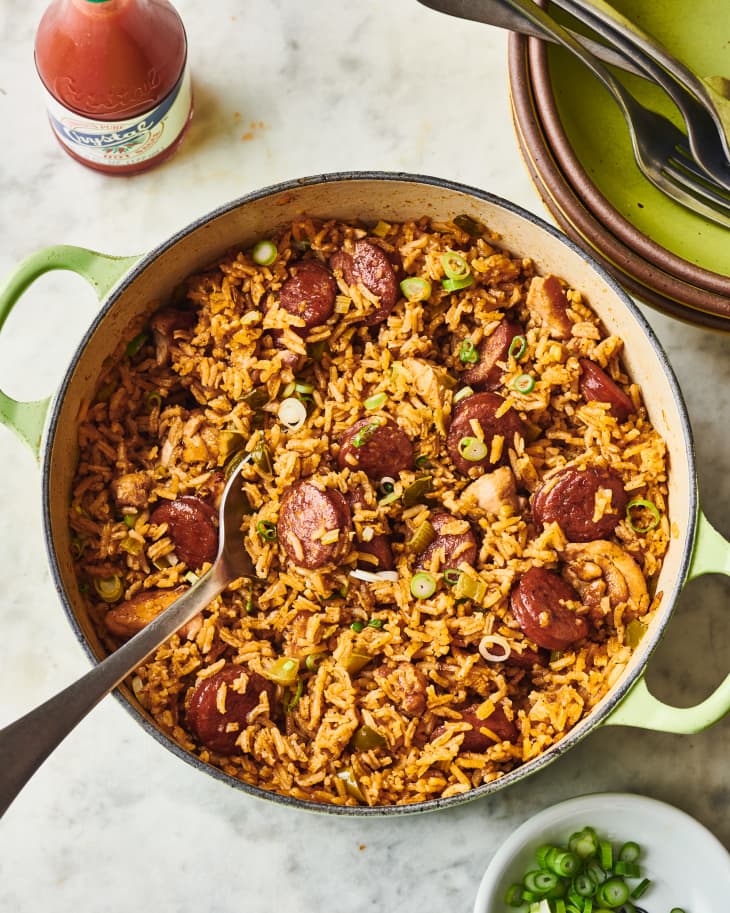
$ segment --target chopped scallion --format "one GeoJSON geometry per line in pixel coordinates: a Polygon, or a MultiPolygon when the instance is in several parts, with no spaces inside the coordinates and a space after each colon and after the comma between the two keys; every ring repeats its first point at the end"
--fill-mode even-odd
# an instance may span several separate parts
{"type": "Polygon", "coordinates": [[[628,502],[626,509],[626,515],[628,524],[633,531],[640,535],[642,535],[656,528],[662,519],[659,511],[654,503],[646,499],[640,498],[636,498],[628,502]],[[634,512],[641,509],[647,510],[651,515],[652,519],[644,526],[637,526],[634,522],[634,512]]]}
{"type": "Polygon", "coordinates": [[[442,280],[442,286],[448,293],[470,287],[474,282],[474,276],[469,275],[462,279],[446,279],[442,280]]]}
{"type": "Polygon", "coordinates": [[[467,436],[460,439],[458,443],[458,450],[462,457],[468,461],[473,462],[477,462],[485,458],[488,452],[486,444],[475,437],[467,436]]]}
{"type": "Polygon", "coordinates": [[[257,242],[253,247],[251,255],[254,262],[259,265],[266,266],[271,265],[276,259],[278,253],[276,245],[269,239],[257,242]]]}
{"type": "Polygon", "coordinates": [[[387,400],[387,395],[383,392],[368,397],[363,403],[364,408],[369,411],[377,410],[383,406],[387,400]]]}
{"type": "Polygon", "coordinates": [[[448,279],[455,280],[463,280],[471,275],[471,270],[466,260],[458,253],[452,251],[448,251],[440,257],[444,272],[448,279]]]}
{"type": "Polygon", "coordinates": [[[508,349],[508,356],[513,357],[518,362],[526,350],[526,338],[522,335],[516,335],[512,340],[508,349]]]}
{"type": "Polygon", "coordinates": [[[535,380],[530,374],[521,374],[512,383],[512,389],[522,394],[530,393],[535,388],[535,380]]]}
{"type": "Polygon", "coordinates": [[[401,281],[400,288],[402,293],[407,300],[411,302],[424,301],[428,299],[432,292],[432,286],[429,280],[421,277],[411,276],[401,281]]]}
{"type": "Polygon", "coordinates": [[[277,532],[276,525],[270,521],[258,521],[256,525],[256,531],[262,540],[267,541],[275,541],[277,538],[277,532]]]}
{"type": "Polygon", "coordinates": [[[413,596],[418,599],[423,599],[428,598],[434,594],[436,589],[436,580],[430,573],[424,572],[418,572],[412,577],[410,585],[410,591],[413,596]]]}
{"type": "Polygon", "coordinates": [[[462,342],[459,351],[459,358],[462,363],[476,363],[479,359],[479,354],[472,340],[467,336],[462,342]]]}

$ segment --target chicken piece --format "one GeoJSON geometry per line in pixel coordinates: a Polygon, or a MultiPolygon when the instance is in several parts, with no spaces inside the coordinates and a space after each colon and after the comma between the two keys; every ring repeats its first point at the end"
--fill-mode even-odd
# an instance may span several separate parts
{"type": "Polygon", "coordinates": [[[487,513],[498,516],[502,507],[508,507],[514,512],[518,510],[519,504],[516,488],[516,480],[510,467],[502,466],[491,472],[483,474],[463,490],[461,497],[466,506],[474,502],[487,513]]]}
{"type": "Polygon", "coordinates": [[[405,358],[402,363],[411,376],[416,392],[433,411],[433,418],[436,429],[443,436],[447,435],[444,419],[444,396],[446,388],[444,381],[444,375],[425,362],[415,358],[405,358]]]}
{"type": "Polygon", "coordinates": [[[401,662],[394,667],[387,664],[378,667],[374,673],[384,692],[399,708],[406,715],[410,717],[418,717],[422,715],[426,708],[427,699],[426,695],[427,681],[423,673],[409,662],[401,662]]]}
{"type": "Polygon", "coordinates": [[[547,328],[550,335],[558,339],[568,339],[572,334],[572,324],[567,314],[568,301],[559,279],[552,274],[545,277],[533,277],[527,295],[526,302],[528,309],[540,319],[541,324],[547,328]]]}
{"type": "Polygon", "coordinates": [[[116,480],[112,482],[112,493],[117,507],[121,509],[128,507],[143,511],[148,505],[149,493],[154,483],[151,475],[143,471],[122,475],[116,480]]]}
{"type": "Polygon", "coordinates": [[[622,617],[626,621],[646,612],[649,605],[649,597],[644,576],[637,562],[620,546],[607,540],[596,540],[586,543],[567,543],[562,556],[565,563],[564,576],[579,593],[583,602],[595,613],[599,609],[602,598],[607,597],[611,608],[615,609],[621,603],[627,604],[622,617]]]}

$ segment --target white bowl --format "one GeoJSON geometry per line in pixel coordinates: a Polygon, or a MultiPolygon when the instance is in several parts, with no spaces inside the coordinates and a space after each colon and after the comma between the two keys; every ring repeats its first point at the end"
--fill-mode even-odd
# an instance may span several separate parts
{"type": "Polygon", "coordinates": [[[670,913],[671,908],[680,907],[688,913],[719,913],[728,909],[728,891],[730,887],[730,855],[723,845],[703,826],[689,815],[665,803],[641,795],[614,793],[604,793],[577,797],[547,808],[524,823],[508,838],[495,855],[484,873],[474,907],[474,913],[516,913],[503,902],[509,886],[520,881],[527,871],[536,867],[535,850],[544,843],[565,844],[572,833],[588,825],[616,845],[631,839],[642,847],[642,874],[653,882],[639,904],[651,913],[670,913]]]}

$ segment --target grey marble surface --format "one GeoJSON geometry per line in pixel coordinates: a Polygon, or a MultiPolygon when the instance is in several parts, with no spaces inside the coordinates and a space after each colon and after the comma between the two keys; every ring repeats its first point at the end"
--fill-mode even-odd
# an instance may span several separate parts
{"type": "MultiPolygon", "coordinates": [[[[404,170],[436,175],[483,187],[547,217],[522,165],[511,124],[507,89],[505,33],[439,16],[411,0],[300,4],[291,0],[219,0],[214,5],[178,0],[189,37],[197,113],[183,148],[169,163],[135,179],[112,179],[85,169],[64,156],[51,136],[33,63],[32,39],[45,4],[39,0],[2,0],[0,10],[0,276],[33,251],[50,244],[73,243],[116,254],[142,253],[215,206],[261,186],[302,175],[350,169],[404,170]]],[[[695,816],[730,847],[730,717],[697,736],[677,736],[610,727],[595,732],[557,763],[488,799],[434,815],[357,821],[294,811],[249,798],[183,764],[144,733],[113,698],[100,705],[46,762],[0,822],[0,910],[16,913],[141,910],[272,913],[282,911],[470,911],[483,869],[506,835],[533,813],[559,800],[593,791],[636,791],[670,802],[695,816]]],[[[0,724],[11,721],[87,670],[87,661],[64,616],[48,573],[40,519],[40,483],[35,461],[5,428],[0,428],[0,619],[5,647],[0,665],[0,724]]],[[[678,375],[694,428],[701,494],[710,520],[730,537],[730,338],[671,320],[643,307],[678,375]]],[[[0,388],[20,399],[40,398],[53,390],[97,305],[87,285],[72,273],[43,276],[26,294],[0,334],[0,388]]],[[[730,586],[725,578],[707,577],[687,587],[647,676],[651,688],[664,700],[688,706],[704,698],[726,675],[730,658],[730,586]]]]}

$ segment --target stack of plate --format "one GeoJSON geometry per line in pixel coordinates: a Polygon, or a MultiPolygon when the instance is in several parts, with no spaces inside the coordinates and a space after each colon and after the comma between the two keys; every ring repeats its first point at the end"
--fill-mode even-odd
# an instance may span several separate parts
{"type": "MultiPolygon", "coordinates": [[[[510,36],[509,67],[512,110],[520,146],[532,179],[558,226],[595,257],[637,298],[668,314],[688,322],[730,332],[730,229],[711,223],[666,197],[643,177],[634,161],[629,132],[613,99],[581,63],[562,48],[516,35],[510,36]]],[[[647,0],[634,0],[625,13],[701,76],[720,75],[727,67],[722,8],[725,0],[695,0],[691,17],[678,0],[657,4],[647,0]]],[[[681,123],[674,107],[658,89],[640,78],[621,75],[627,86],[644,103],[681,123]]]]}

